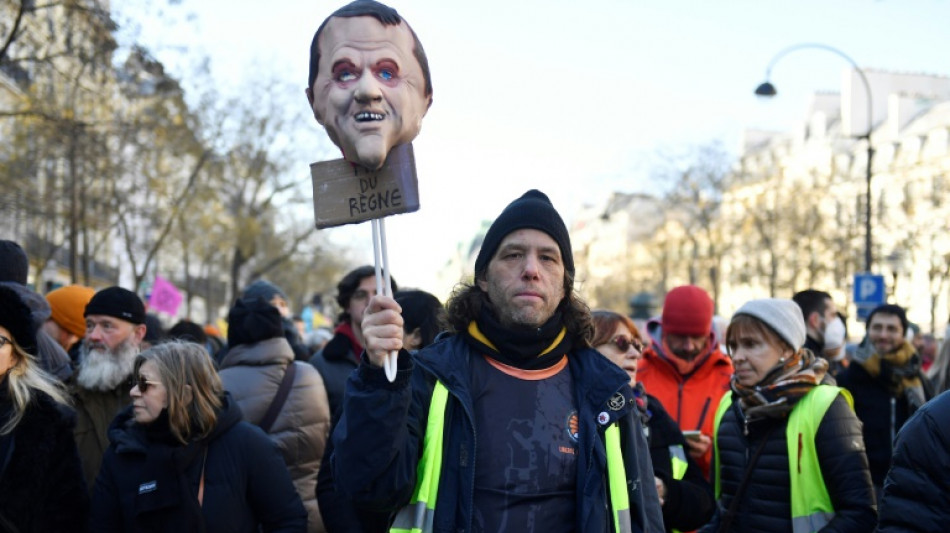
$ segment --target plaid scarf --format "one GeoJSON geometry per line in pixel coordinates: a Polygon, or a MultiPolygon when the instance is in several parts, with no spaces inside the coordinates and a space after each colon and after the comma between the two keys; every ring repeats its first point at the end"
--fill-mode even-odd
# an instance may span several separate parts
{"type": "Polygon", "coordinates": [[[906,341],[895,350],[884,354],[878,354],[867,338],[859,347],[854,358],[854,362],[862,366],[870,376],[885,386],[895,398],[906,397],[912,413],[926,402],[923,384],[921,377],[921,359],[910,342],[906,341]]]}
{"type": "Polygon", "coordinates": [[[794,407],[798,400],[820,383],[827,373],[828,363],[824,358],[818,357],[808,349],[802,348],[793,355],[771,369],[759,383],[753,386],[746,386],[739,383],[735,375],[731,378],[730,387],[738,395],[740,405],[748,421],[763,418],[781,418],[786,416],[794,407]]]}

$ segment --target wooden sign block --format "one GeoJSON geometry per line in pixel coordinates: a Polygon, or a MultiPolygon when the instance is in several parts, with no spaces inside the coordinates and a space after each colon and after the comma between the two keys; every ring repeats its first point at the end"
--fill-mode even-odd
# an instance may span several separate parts
{"type": "Polygon", "coordinates": [[[386,162],[378,171],[371,171],[342,159],[314,163],[310,165],[311,169],[316,227],[320,229],[361,222],[386,216],[417,211],[420,207],[418,187],[412,143],[395,146],[388,155],[386,162]]]}

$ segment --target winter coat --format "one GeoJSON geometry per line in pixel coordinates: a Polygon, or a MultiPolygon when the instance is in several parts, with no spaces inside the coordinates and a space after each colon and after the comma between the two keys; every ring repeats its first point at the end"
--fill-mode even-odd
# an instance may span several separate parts
{"type": "Polygon", "coordinates": [[[103,455],[109,446],[108,432],[111,423],[118,414],[132,402],[129,393],[130,387],[124,381],[111,391],[95,391],[82,388],[73,382],[72,386],[74,403],[77,415],[77,421],[74,434],[82,465],[87,486],[92,490],[101,465],[103,455]]]}
{"type": "MultiPolygon", "coordinates": [[[[790,532],[792,527],[791,486],[786,430],[788,418],[766,418],[748,422],[748,435],[744,434],[745,418],[734,395],[733,402],[722,417],[717,438],[720,464],[713,474],[719,476],[721,489],[719,513],[701,532],[717,532],[722,515],[728,509],[746,471],[747,462],[765,438],[767,441],[744,493],[731,527],[730,532],[790,532]]],[[[839,394],[825,413],[815,434],[815,445],[823,479],[836,515],[821,531],[825,533],[841,532],[864,533],[872,530],[876,520],[873,492],[861,435],[861,425],[845,398],[839,394]]]]}
{"type": "Polygon", "coordinates": [[[662,480],[666,488],[665,500],[662,507],[664,523],[667,533],[675,529],[683,531],[695,529],[705,524],[711,517],[715,509],[715,500],[712,487],[704,477],[699,467],[688,455],[688,446],[679,427],[666,411],[662,404],[654,397],[647,395],[647,406],[650,416],[647,426],[647,437],[655,476],[662,480]],[[688,465],[684,476],[679,481],[673,478],[670,446],[681,447],[688,465]]]}
{"type": "Polygon", "coordinates": [[[336,333],[332,339],[319,351],[311,358],[310,363],[316,368],[323,378],[329,401],[331,415],[334,425],[339,416],[339,411],[343,404],[344,389],[347,380],[358,365],[358,355],[353,352],[349,338],[341,333],[336,333]]]}
{"type": "Polygon", "coordinates": [[[891,468],[885,479],[878,531],[882,533],[913,532],[927,533],[945,530],[950,522],[950,392],[946,392],[929,402],[910,418],[902,428],[898,436],[891,468]]]}
{"type": "Polygon", "coordinates": [[[285,338],[279,337],[248,345],[232,346],[221,364],[220,376],[225,387],[237,402],[247,421],[259,426],[274,399],[289,364],[296,364],[296,373],[292,387],[281,410],[267,434],[278,446],[299,494],[308,512],[308,531],[312,533],[323,532],[324,528],[317,505],[315,489],[330,423],[328,402],[321,375],[308,363],[294,363],[294,353],[285,338]]]}
{"type": "MultiPolygon", "coordinates": [[[[337,491],[331,469],[327,466],[318,472],[317,491],[317,498],[326,529],[328,533],[368,533],[388,530],[388,513],[374,513],[367,510],[358,511],[350,499],[337,491]]],[[[345,384],[348,378],[358,366],[357,355],[353,351],[349,338],[342,333],[337,332],[327,344],[311,358],[310,362],[323,376],[328,395],[332,421],[331,432],[339,418],[342,408],[345,384]]],[[[333,450],[332,442],[328,442],[324,456],[323,465],[329,465],[329,457],[333,450]]]]}
{"type": "MultiPolygon", "coordinates": [[[[651,321],[647,326],[652,342],[644,352],[638,367],[637,379],[651,395],[656,397],[682,430],[700,430],[703,434],[711,436],[713,432],[714,417],[719,401],[723,395],[728,390],[733,368],[731,360],[718,349],[718,342],[714,339],[709,341],[714,347],[706,361],[688,375],[681,375],[673,365],[662,354],[661,334],[658,321],[651,321]]],[[[711,458],[711,450],[697,461],[705,477],[709,477],[711,458]]]]}
{"type": "MultiPolygon", "coordinates": [[[[854,410],[863,425],[863,434],[873,483],[880,497],[880,491],[890,466],[893,449],[893,438],[912,414],[911,409],[905,397],[894,398],[886,385],[873,377],[860,364],[853,362],[836,377],[838,385],[849,390],[854,399],[854,410]]],[[[928,399],[932,397],[929,380],[921,374],[921,378],[928,399]]]]}
{"type": "MultiPolygon", "coordinates": [[[[23,417],[11,434],[0,436],[0,440],[8,439],[7,445],[0,447],[8,452],[0,455],[0,531],[17,531],[21,533],[59,533],[82,531],[89,509],[89,498],[73,436],[75,413],[70,409],[55,402],[44,393],[34,390],[34,399],[28,406],[23,417]]],[[[0,420],[5,421],[12,408],[7,395],[7,384],[5,380],[0,385],[0,420]]]]}
{"type": "Polygon", "coordinates": [[[302,533],[306,531],[307,515],[276,446],[259,428],[243,420],[240,410],[230,395],[225,395],[214,430],[205,440],[185,445],[150,438],[146,428],[134,422],[130,406],[116,418],[109,431],[111,442],[93,491],[90,532],[157,532],[180,533],[201,531],[201,521],[207,533],[254,533],[258,531],[302,533]],[[203,502],[199,505],[197,498],[202,472],[205,480],[203,502]]]}
{"type": "MultiPolygon", "coordinates": [[[[441,380],[450,393],[446,412],[444,453],[434,519],[434,531],[468,532],[472,529],[475,476],[476,429],[471,415],[474,411],[470,388],[470,358],[479,356],[461,336],[454,336],[432,344],[412,356],[404,350],[399,353],[398,374],[394,383],[389,383],[382,369],[363,363],[348,381],[343,414],[332,436],[335,451],[331,459],[334,477],[339,489],[360,504],[376,510],[394,510],[408,503],[413,492],[434,381],[441,380]]],[[[605,532],[613,530],[613,522],[608,513],[604,433],[605,425],[620,421],[621,446],[625,465],[633,531],[663,531],[662,517],[647,448],[626,373],[591,348],[578,348],[568,354],[568,366],[574,385],[578,424],[577,452],[576,531],[605,532]]]]}

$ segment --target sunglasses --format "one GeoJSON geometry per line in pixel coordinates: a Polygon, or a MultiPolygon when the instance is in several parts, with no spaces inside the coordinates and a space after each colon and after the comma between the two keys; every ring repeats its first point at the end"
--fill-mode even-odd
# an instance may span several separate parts
{"type": "Polygon", "coordinates": [[[613,338],[610,342],[616,346],[621,352],[626,353],[632,347],[638,352],[642,352],[643,348],[643,344],[638,340],[629,338],[625,336],[618,336],[613,338]]]}
{"type": "Polygon", "coordinates": [[[146,393],[150,386],[157,385],[160,383],[153,381],[149,381],[143,376],[139,376],[136,378],[130,378],[129,384],[130,388],[137,386],[139,390],[142,394],[146,393]]]}
{"type": "Polygon", "coordinates": [[[0,348],[8,344],[13,344],[12,340],[4,336],[0,335],[0,348]]]}

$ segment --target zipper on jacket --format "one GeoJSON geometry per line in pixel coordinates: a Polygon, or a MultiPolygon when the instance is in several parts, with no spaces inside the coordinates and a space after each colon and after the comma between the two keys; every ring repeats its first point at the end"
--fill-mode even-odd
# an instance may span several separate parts
{"type": "Polygon", "coordinates": [[[701,430],[703,426],[704,420],[708,413],[708,410],[710,406],[712,398],[711,396],[707,396],[700,414],[699,420],[697,424],[696,430],[701,430]]]}
{"type": "Polygon", "coordinates": [[[891,450],[893,450],[893,443],[895,439],[896,417],[896,398],[892,397],[890,399],[890,442],[891,450]]]}
{"type": "MultiPolygon", "coordinates": [[[[472,472],[470,476],[469,509],[469,522],[465,528],[458,533],[463,533],[472,529],[472,521],[474,513],[474,497],[475,475],[474,469],[476,462],[477,442],[478,438],[473,420],[474,420],[473,414],[468,411],[468,407],[456,397],[455,400],[461,407],[466,416],[467,420],[472,432],[473,440],[471,454],[471,458],[466,467],[472,472]]],[[[460,449],[460,459],[462,451],[467,455],[467,451],[460,449]]]]}
{"type": "Polygon", "coordinates": [[[678,425],[682,426],[682,411],[683,397],[684,381],[680,380],[677,385],[678,389],[677,398],[677,414],[676,421],[678,425]]]}

